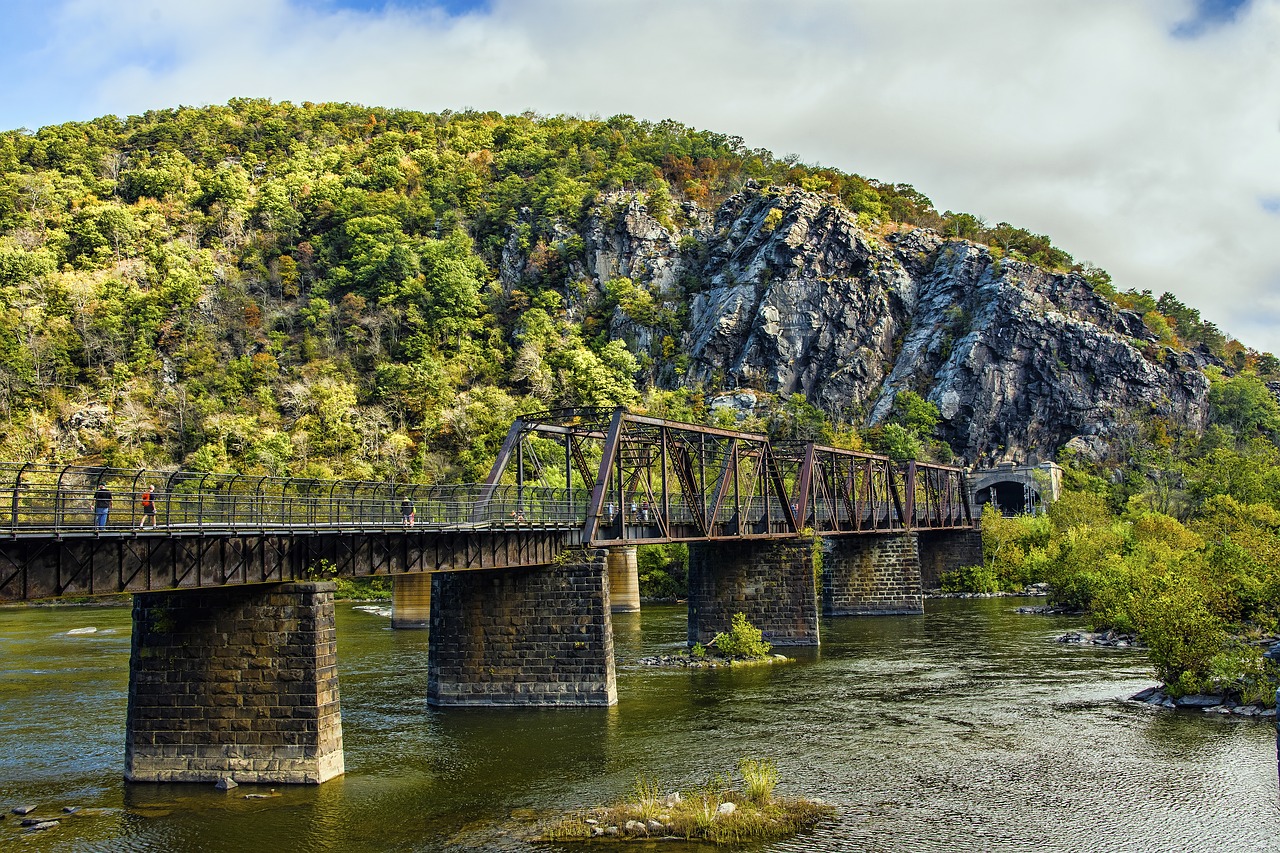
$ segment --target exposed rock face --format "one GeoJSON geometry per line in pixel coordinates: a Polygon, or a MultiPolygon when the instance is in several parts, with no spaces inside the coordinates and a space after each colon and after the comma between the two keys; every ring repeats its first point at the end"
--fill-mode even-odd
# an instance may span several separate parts
{"type": "MultiPolygon", "coordinates": [[[[1062,445],[1100,456],[1136,417],[1156,416],[1200,430],[1205,423],[1208,386],[1205,355],[1163,349],[1135,313],[1117,309],[1078,275],[1049,273],[1025,262],[997,261],[985,247],[923,229],[893,234],[885,241],[866,233],[834,198],[796,190],[764,191],[749,189],[728,199],[710,222],[704,215],[683,232],[669,232],[634,199],[611,198],[587,219],[582,236],[586,249],[584,276],[598,282],[622,275],[654,286],[663,300],[689,300],[689,314],[680,350],[689,357],[686,375],[664,377],[670,383],[703,382],[709,391],[752,388],[783,395],[800,393],[829,413],[874,424],[884,419],[898,390],[913,389],[938,405],[943,415],[942,435],[964,461],[1007,459],[1028,463],[1051,457],[1062,445]]],[[[617,313],[610,332],[641,348],[653,347],[654,332],[617,313]]]]}

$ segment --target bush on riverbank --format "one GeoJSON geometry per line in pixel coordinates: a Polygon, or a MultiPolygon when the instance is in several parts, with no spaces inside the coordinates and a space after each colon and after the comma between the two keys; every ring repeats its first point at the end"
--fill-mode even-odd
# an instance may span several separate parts
{"type": "Polygon", "coordinates": [[[743,790],[733,789],[729,778],[719,774],[700,787],[663,796],[657,781],[640,778],[631,796],[612,805],[583,810],[563,817],[542,831],[538,841],[563,841],[609,838],[633,841],[658,837],[689,840],[703,840],[718,844],[735,844],[783,839],[811,828],[834,813],[834,808],[816,800],[774,797],[777,774],[776,763],[768,760],[744,760],[738,764],[743,780],[743,790]]]}
{"type": "Polygon", "coordinates": [[[950,588],[972,585],[974,591],[1014,590],[1030,582],[1049,582],[1051,603],[1087,612],[1094,628],[1136,633],[1147,649],[1152,665],[1172,696],[1220,692],[1246,702],[1272,703],[1280,670],[1262,658],[1262,647],[1249,641],[1277,635],[1280,624],[1280,512],[1267,504],[1244,504],[1226,494],[1211,496],[1187,523],[1148,508],[1141,500],[1130,500],[1122,513],[1112,512],[1100,494],[1070,491],[1041,518],[983,519],[985,566],[948,576],[950,588]]]}
{"type": "Polygon", "coordinates": [[[1280,636],[1280,405],[1254,375],[1245,370],[1230,378],[1211,372],[1210,424],[1202,434],[1175,434],[1159,419],[1134,425],[1119,467],[1085,466],[1064,457],[1066,491],[1045,516],[1004,519],[990,512],[983,516],[984,564],[946,575],[944,590],[985,592],[1020,589],[1030,582],[1048,582],[1052,604],[1088,613],[1094,628],[1133,633],[1147,646],[1151,663],[1171,696],[1211,693],[1272,705],[1280,668],[1261,657],[1268,639],[1280,636]]]}
{"type": "Polygon", "coordinates": [[[381,577],[370,577],[352,578],[338,577],[333,579],[337,586],[335,593],[335,599],[342,600],[374,600],[383,601],[390,600],[392,596],[392,585],[389,578],[381,577]]]}

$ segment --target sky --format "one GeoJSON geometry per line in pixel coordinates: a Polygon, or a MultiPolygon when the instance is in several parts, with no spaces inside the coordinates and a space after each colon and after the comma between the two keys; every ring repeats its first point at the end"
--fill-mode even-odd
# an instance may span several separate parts
{"type": "Polygon", "coordinates": [[[1251,347],[1280,353],[1280,0],[562,0],[0,0],[0,129],[26,128],[174,106],[224,103],[234,97],[347,102],[430,111],[467,109],[665,119],[742,137],[748,145],[889,182],[911,183],[939,207],[1043,232],[1078,259],[1107,268],[1118,287],[1169,291],[1251,347]]]}

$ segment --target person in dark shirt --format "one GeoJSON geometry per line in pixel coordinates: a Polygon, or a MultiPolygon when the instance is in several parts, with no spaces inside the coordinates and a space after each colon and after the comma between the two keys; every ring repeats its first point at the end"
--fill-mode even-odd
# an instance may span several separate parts
{"type": "Polygon", "coordinates": [[[95,527],[101,529],[106,527],[108,522],[109,512],[112,505],[113,495],[105,483],[100,483],[94,495],[95,519],[95,527]]]}
{"type": "Polygon", "coordinates": [[[402,525],[405,527],[413,526],[416,520],[416,514],[414,504],[407,495],[402,501],[401,506],[402,525]]]}

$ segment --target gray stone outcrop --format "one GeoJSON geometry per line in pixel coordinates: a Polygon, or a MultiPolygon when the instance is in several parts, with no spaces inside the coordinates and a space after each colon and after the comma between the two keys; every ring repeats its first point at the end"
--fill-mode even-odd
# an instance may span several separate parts
{"type": "MultiPolygon", "coordinates": [[[[1091,457],[1107,455],[1141,418],[1155,417],[1197,430],[1203,428],[1207,407],[1206,352],[1163,348],[1135,312],[1119,310],[1077,273],[1051,273],[1028,263],[995,257],[987,247],[922,229],[873,236],[834,197],[797,190],[749,188],[729,198],[712,217],[688,205],[671,229],[647,213],[642,196],[619,193],[604,197],[582,221],[583,261],[570,265],[567,276],[596,283],[587,299],[601,298],[601,283],[623,275],[651,288],[659,303],[688,305],[679,351],[686,356],[680,373],[658,372],[656,380],[670,387],[699,382],[710,392],[754,389],[784,396],[799,393],[833,416],[873,425],[885,419],[897,391],[911,389],[937,404],[944,418],[939,432],[963,461],[1039,461],[1064,445],[1091,457]]],[[[611,322],[610,335],[626,339],[634,349],[656,352],[662,335],[618,311],[611,322]]],[[[521,264],[504,260],[504,277],[521,264]]]]}

